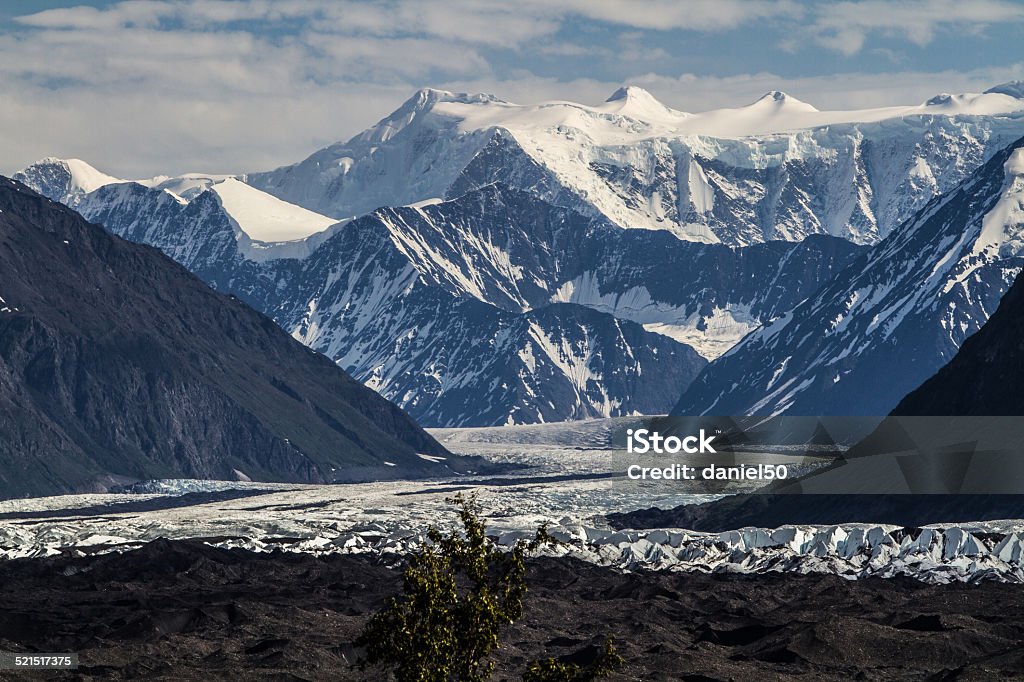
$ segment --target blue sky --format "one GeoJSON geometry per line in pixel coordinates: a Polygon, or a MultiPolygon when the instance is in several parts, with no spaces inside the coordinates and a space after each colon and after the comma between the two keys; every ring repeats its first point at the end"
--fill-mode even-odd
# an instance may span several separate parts
{"type": "Polygon", "coordinates": [[[0,5],[0,170],[7,174],[44,155],[77,156],[123,178],[188,171],[244,172],[296,161],[318,147],[350,136],[395,108],[421,86],[488,92],[519,103],[559,98],[596,104],[624,82],[643,86],[668,105],[690,111],[745,104],[769,89],[781,89],[822,109],[917,103],[939,92],[979,91],[1006,80],[1024,79],[1024,2],[1007,0],[860,0],[824,2],[792,0],[564,1],[395,0],[364,2],[348,0],[238,1],[176,0],[80,3],[9,0],[0,5]]]}

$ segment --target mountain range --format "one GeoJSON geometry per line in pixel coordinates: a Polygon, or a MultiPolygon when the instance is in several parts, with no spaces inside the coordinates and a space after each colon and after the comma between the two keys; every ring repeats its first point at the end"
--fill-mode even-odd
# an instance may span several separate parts
{"type": "Polygon", "coordinates": [[[355,380],[328,359],[293,340],[269,319],[232,297],[218,293],[156,249],[124,241],[17,182],[0,177],[0,461],[0,497],[14,497],[103,490],[115,485],[153,478],[200,478],[321,482],[451,473],[475,464],[450,454],[401,410],[355,380]]]}
{"type": "Polygon", "coordinates": [[[936,198],[879,244],[862,254],[821,290],[778,319],[751,334],[715,362],[686,390],[674,411],[683,414],[887,415],[900,400],[952,359],[963,341],[984,325],[1024,265],[1024,137],[998,153],[954,190],[936,198]]]}
{"type": "Polygon", "coordinates": [[[977,255],[965,227],[987,216],[999,199],[971,202],[970,192],[1012,192],[1004,187],[1005,147],[1024,134],[1024,86],[1013,82],[979,94],[939,95],[918,106],[827,113],[776,91],[745,107],[693,114],[671,110],[637,87],[622,88],[599,107],[562,102],[523,106],[484,96],[423,89],[392,114],[359,135],[274,171],[233,176],[194,174],[129,182],[108,176],[77,160],[45,159],[15,177],[128,239],[156,246],[219,290],[233,293],[429,426],[491,425],[682,410],[697,413],[743,414],[745,410],[870,413],[888,409],[952,356],[961,341],[982,325],[1018,269],[1012,227],[977,255]],[[839,309],[858,311],[869,297],[893,308],[884,333],[839,309]],[[905,341],[887,328],[922,314],[944,331],[905,341]],[[850,357],[826,379],[807,363],[850,357]],[[766,350],[756,341],[781,325],[793,331],[766,350]],[[927,312],[931,295],[960,276],[943,298],[943,312],[927,312]],[[856,343],[880,347],[877,354],[818,346],[856,343]],[[933,279],[918,275],[951,253],[933,279]],[[885,364],[885,349],[896,349],[903,357],[885,364]],[[889,383],[879,390],[868,388],[882,374],[889,383]]]}
{"type": "Polygon", "coordinates": [[[298,164],[244,177],[248,183],[292,203],[338,219],[360,215],[378,208],[453,197],[493,180],[533,192],[549,203],[569,206],[588,216],[601,215],[620,227],[667,230],[686,240],[716,242],[739,246],[778,239],[794,241],[811,234],[829,234],[860,243],[875,243],[936,195],[950,189],[999,149],[1024,134],[1024,85],[1011,82],[980,94],[937,95],[921,105],[835,112],[821,111],[784,93],[772,91],[747,106],[693,114],[670,109],[638,86],[620,88],[598,107],[566,102],[519,106],[488,95],[422,89],[394,113],[348,141],[322,149],[298,164]]]}

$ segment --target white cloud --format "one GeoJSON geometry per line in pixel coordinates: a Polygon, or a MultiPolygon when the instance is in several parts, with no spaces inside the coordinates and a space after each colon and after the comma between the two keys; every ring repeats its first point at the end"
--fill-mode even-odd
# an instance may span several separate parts
{"type": "MultiPolygon", "coordinates": [[[[671,55],[645,39],[645,29],[722,31],[744,23],[801,17],[814,25],[815,36],[838,51],[858,51],[875,31],[905,31],[912,15],[858,21],[852,5],[865,9],[865,2],[803,7],[792,2],[722,0],[681,3],[653,0],[640,5],[598,0],[568,0],[556,7],[545,0],[524,0],[501,4],[468,0],[390,0],[384,3],[246,0],[167,0],[156,2],[121,2],[102,9],[79,7],[45,11],[18,19],[21,29],[0,33],[0,172],[9,173],[45,155],[78,156],[122,178],[189,171],[232,172],[259,170],[294,161],[321,146],[350,136],[392,111],[416,89],[425,85],[491,93],[513,101],[530,102],[558,99],[598,103],[622,83],[608,78],[542,77],[520,67],[516,55],[550,59],[589,57],[614,62],[620,74],[648,68],[671,55]],[[564,24],[588,20],[619,25],[607,42],[590,43],[578,32],[570,43],[557,33],[564,24]],[[503,70],[489,61],[494,54],[506,54],[503,70]]],[[[967,72],[912,70],[883,74],[852,73],[789,79],[767,72],[727,76],[639,74],[627,81],[646,87],[671,107],[693,111],[747,103],[769,89],[783,89],[822,108],[848,108],[919,102],[940,91],[979,91],[999,82],[1024,77],[1020,64],[967,72]]],[[[961,10],[960,18],[978,23],[1007,17],[1005,3],[983,1],[974,11],[961,10]]],[[[916,38],[924,41],[942,25],[934,22],[916,38]]],[[[786,48],[802,49],[791,39],[786,48]]]]}
{"type": "Polygon", "coordinates": [[[800,16],[804,11],[801,5],[793,0],[689,0],[682,2],[675,0],[646,0],[642,2],[623,2],[619,0],[568,0],[558,4],[543,0],[526,0],[525,5],[532,7],[547,7],[554,11],[572,13],[589,18],[629,27],[660,30],[683,29],[706,31],[717,31],[775,18],[800,16]]]}
{"type": "MultiPolygon", "coordinates": [[[[627,79],[627,83],[642,86],[664,103],[679,110],[696,112],[725,107],[741,106],[754,101],[770,90],[782,90],[823,110],[845,110],[920,103],[941,92],[982,92],[995,84],[1024,78],[1024,61],[1004,67],[957,72],[896,71],[884,73],[841,73],[822,76],[787,78],[768,72],[740,74],[725,77],[691,74],[685,74],[675,77],[656,74],[643,74],[627,79]]],[[[590,103],[602,102],[621,84],[591,79],[581,79],[565,82],[550,78],[525,77],[520,79],[497,82],[486,80],[453,81],[445,86],[460,90],[493,92],[504,99],[524,103],[561,99],[590,103]]]]}
{"type": "Polygon", "coordinates": [[[109,30],[130,25],[149,27],[157,25],[162,18],[172,15],[176,11],[170,2],[150,2],[128,1],[119,3],[109,8],[101,9],[90,6],[79,6],[47,10],[16,18],[18,23],[29,27],[89,30],[109,30]]]}
{"type": "Polygon", "coordinates": [[[581,17],[620,26],[656,30],[689,29],[703,31],[717,31],[775,18],[800,16],[804,11],[797,0],[648,0],[638,3],[615,0],[521,0],[505,3],[482,0],[291,0],[282,3],[268,0],[127,0],[102,9],[86,6],[47,10],[17,19],[23,25],[44,28],[108,30],[131,25],[153,27],[164,21],[181,21],[193,27],[208,27],[242,21],[270,21],[300,17],[314,21],[316,30],[344,33],[364,32],[373,35],[392,35],[402,26],[405,31],[458,41],[509,47],[556,32],[563,23],[581,17]]]}
{"type": "Polygon", "coordinates": [[[341,36],[319,33],[304,35],[304,43],[318,53],[319,59],[309,60],[310,70],[325,78],[378,82],[407,81],[430,76],[437,71],[444,72],[448,77],[487,73],[490,69],[488,62],[475,50],[470,47],[436,40],[407,38],[396,39],[341,36]]]}
{"type": "Polygon", "coordinates": [[[860,52],[870,35],[874,34],[905,39],[918,46],[925,46],[933,41],[939,30],[978,31],[997,23],[1024,23],[1024,2],[1002,0],[857,0],[822,4],[815,6],[815,18],[809,30],[818,44],[849,56],[860,52]]]}

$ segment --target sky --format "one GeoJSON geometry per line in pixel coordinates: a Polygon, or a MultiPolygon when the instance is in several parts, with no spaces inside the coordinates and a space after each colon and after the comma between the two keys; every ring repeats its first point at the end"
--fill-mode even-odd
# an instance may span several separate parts
{"type": "Polygon", "coordinates": [[[318,148],[349,137],[387,115],[422,86],[490,94],[524,104],[556,99],[598,104],[622,84],[640,85],[673,109],[696,111],[747,104],[769,90],[782,90],[823,110],[919,103],[938,93],[979,92],[1003,82],[1024,78],[1024,0],[373,0],[137,0],[81,2],[9,0],[0,3],[0,171],[7,175],[45,156],[78,157],[115,176],[132,179],[185,172],[236,173],[263,170],[300,160],[318,148]]]}

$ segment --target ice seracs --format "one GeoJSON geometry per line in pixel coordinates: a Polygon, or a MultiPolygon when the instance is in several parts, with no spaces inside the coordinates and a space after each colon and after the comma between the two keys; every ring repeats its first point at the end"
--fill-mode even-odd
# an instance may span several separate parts
{"type": "MultiPolygon", "coordinates": [[[[776,528],[747,527],[714,534],[675,528],[616,531],[581,523],[575,514],[560,516],[553,512],[501,515],[489,519],[488,531],[502,549],[511,549],[517,541],[532,537],[539,522],[547,522],[549,533],[561,543],[544,552],[628,571],[645,570],[731,574],[795,573],[836,575],[846,579],[905,577],[932,584],[996,582],[1024,584],[1024,527],[1019,520],[937,525],[920,528],[854,523],[826,526],[789,525],[776,528]]],[[[430,508],[403,503],[349,510],[347,503],[329,506],[346,508],[339,518],[327,519],[289,514],[290,509],[307,510],[319,501],[318,489],[258,484],[270,498],[285,501],[268,512],[240,517],[246,501],[230,502],[216,519],[191,507],[192,516],[156,511],[128,517],[116,513],[90,518],[88,523],[70,524],[58,512],[64,506],[104,503],[93,496],[53,498],[20,502],[15,509],[42,507],[33,523],[0,521],[0,560],[129,551],[157,537],[186,538],[204,532],[210,545],[260,552],[282,551],[320,555],[357,553],[390,558],[405,556],[428,541],[425,528],[436,523],[436,507],[427,519],[430,508]],[[46,508],[56,513],[46,519],[46,508]]],[[[160,481],[136,491],[150,496],[222,489],[206,482],[160,481]]],[[[368,486],[345,486],[366,502],[368,486]]],[[[417,499],[432,491],[417,489],[417,499]]],[[[231,483],[232,487],[256,485],[231,483]]]]}

